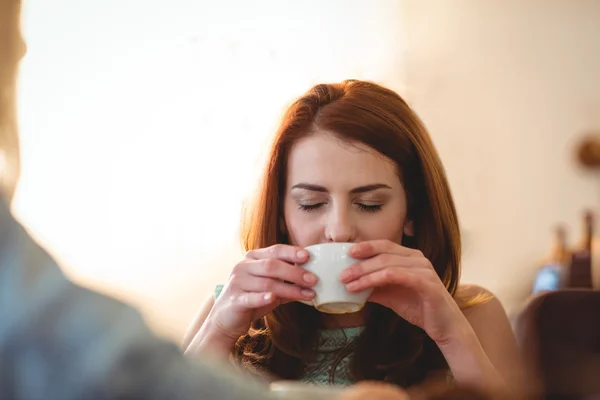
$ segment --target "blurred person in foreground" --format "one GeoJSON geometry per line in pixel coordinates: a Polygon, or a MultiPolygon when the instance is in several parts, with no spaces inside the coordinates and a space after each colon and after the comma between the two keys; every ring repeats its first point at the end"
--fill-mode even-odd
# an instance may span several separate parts
{"type": "Polygon", "coordinates": [[[67,280],[51,257],[37,245],[10,213],[9,206],[14,195],[19,173],[18,137],[15,105],[16,79],[19,62],[27,50],[20,33],[20,0],[0,0],[0,366],[0,398],[17,400],[119,399],[269,399],[266,387],[257,381],[247,381],[229,372],[184,357],[176,345],[156,338],[148,329],[137,311],[117,301],[77,286],[67,280]]]}

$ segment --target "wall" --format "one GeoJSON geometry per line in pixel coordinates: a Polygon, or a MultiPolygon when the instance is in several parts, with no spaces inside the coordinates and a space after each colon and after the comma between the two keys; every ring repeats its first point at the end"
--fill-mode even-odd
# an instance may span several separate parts
{"type": "Polygon", "coordinates": [[[590,129],[600,130],[600,1],[477,1],[473,0],[433,1],[406,1],[404,11],[407,46],[405,65],[409,99],[432,133],[446,167],[456,198],[465,236],[464,279],[482,284],[496,292],[510,312],[517,309],[529,290],[537,263],[549,250],[551,229],[556,223],[567,222],[572,241],[579,240],[581,211],[585,207],[598,208],[599,179],[578,169],[573,162],[573,145],[581,135],[590,129]]]}

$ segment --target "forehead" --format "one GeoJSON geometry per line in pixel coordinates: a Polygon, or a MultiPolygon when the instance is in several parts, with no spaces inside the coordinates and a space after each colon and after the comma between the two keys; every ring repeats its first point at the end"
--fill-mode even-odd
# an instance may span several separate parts
{"type": "Polygon", "coordinates": [[[317,132],[296,143],[292,148],[288,162],[288,185],[293,185],[298,182],[312,182],[327,186],[343,183],[353,186],[378,182],[391,184],[400,182],[395,165],[392,161],[374,150],[359,143],[349,143],[329,133],[317,132]]]}

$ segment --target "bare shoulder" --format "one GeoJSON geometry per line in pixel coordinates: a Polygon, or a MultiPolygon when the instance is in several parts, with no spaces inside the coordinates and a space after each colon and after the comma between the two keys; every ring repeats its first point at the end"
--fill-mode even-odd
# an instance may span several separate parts
{"type": "Polygon", "coordinates": [[[470,284],[459,286],[455,296],[455,300],[462,311],[464,315],[480,338],[488,332],[493,331],[497,333],[496,329],[501,326],[506,327],[510,326],[509,320],[504,308],[500,301],[492,292],[485,288],[478,285],[470,284]]]}
{"type": "Polygon", "coordinates": [[[507,315],[501,303],[495,295],[489,290],[477,285],[461,285],[455,295],[455,299],[472,328],[484,350],[493,364],[505,380],[521,386],[523,377],[523,371],[519,352],[514,334],[507,315]]]}
{"type": "Polygon", "coordinates": [[[481,286],[473,284],[461,284],[458,288],[454,296],[456,302],[465,315],[469,312],[484,309],[492,308],[501,304],[495,295],[487,289],[481,286]]]}

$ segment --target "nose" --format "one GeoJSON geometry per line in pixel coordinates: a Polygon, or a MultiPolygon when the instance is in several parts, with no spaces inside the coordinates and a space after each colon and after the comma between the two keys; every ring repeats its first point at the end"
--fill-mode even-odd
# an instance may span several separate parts
{"type": "Polygon", "coordinates": [[[325,237],[328,242],[353,242],[356,234],[351,212],[343,207],[333,207],[330,214],[327,216],[327,220],[325,226],[325,237]]]}

